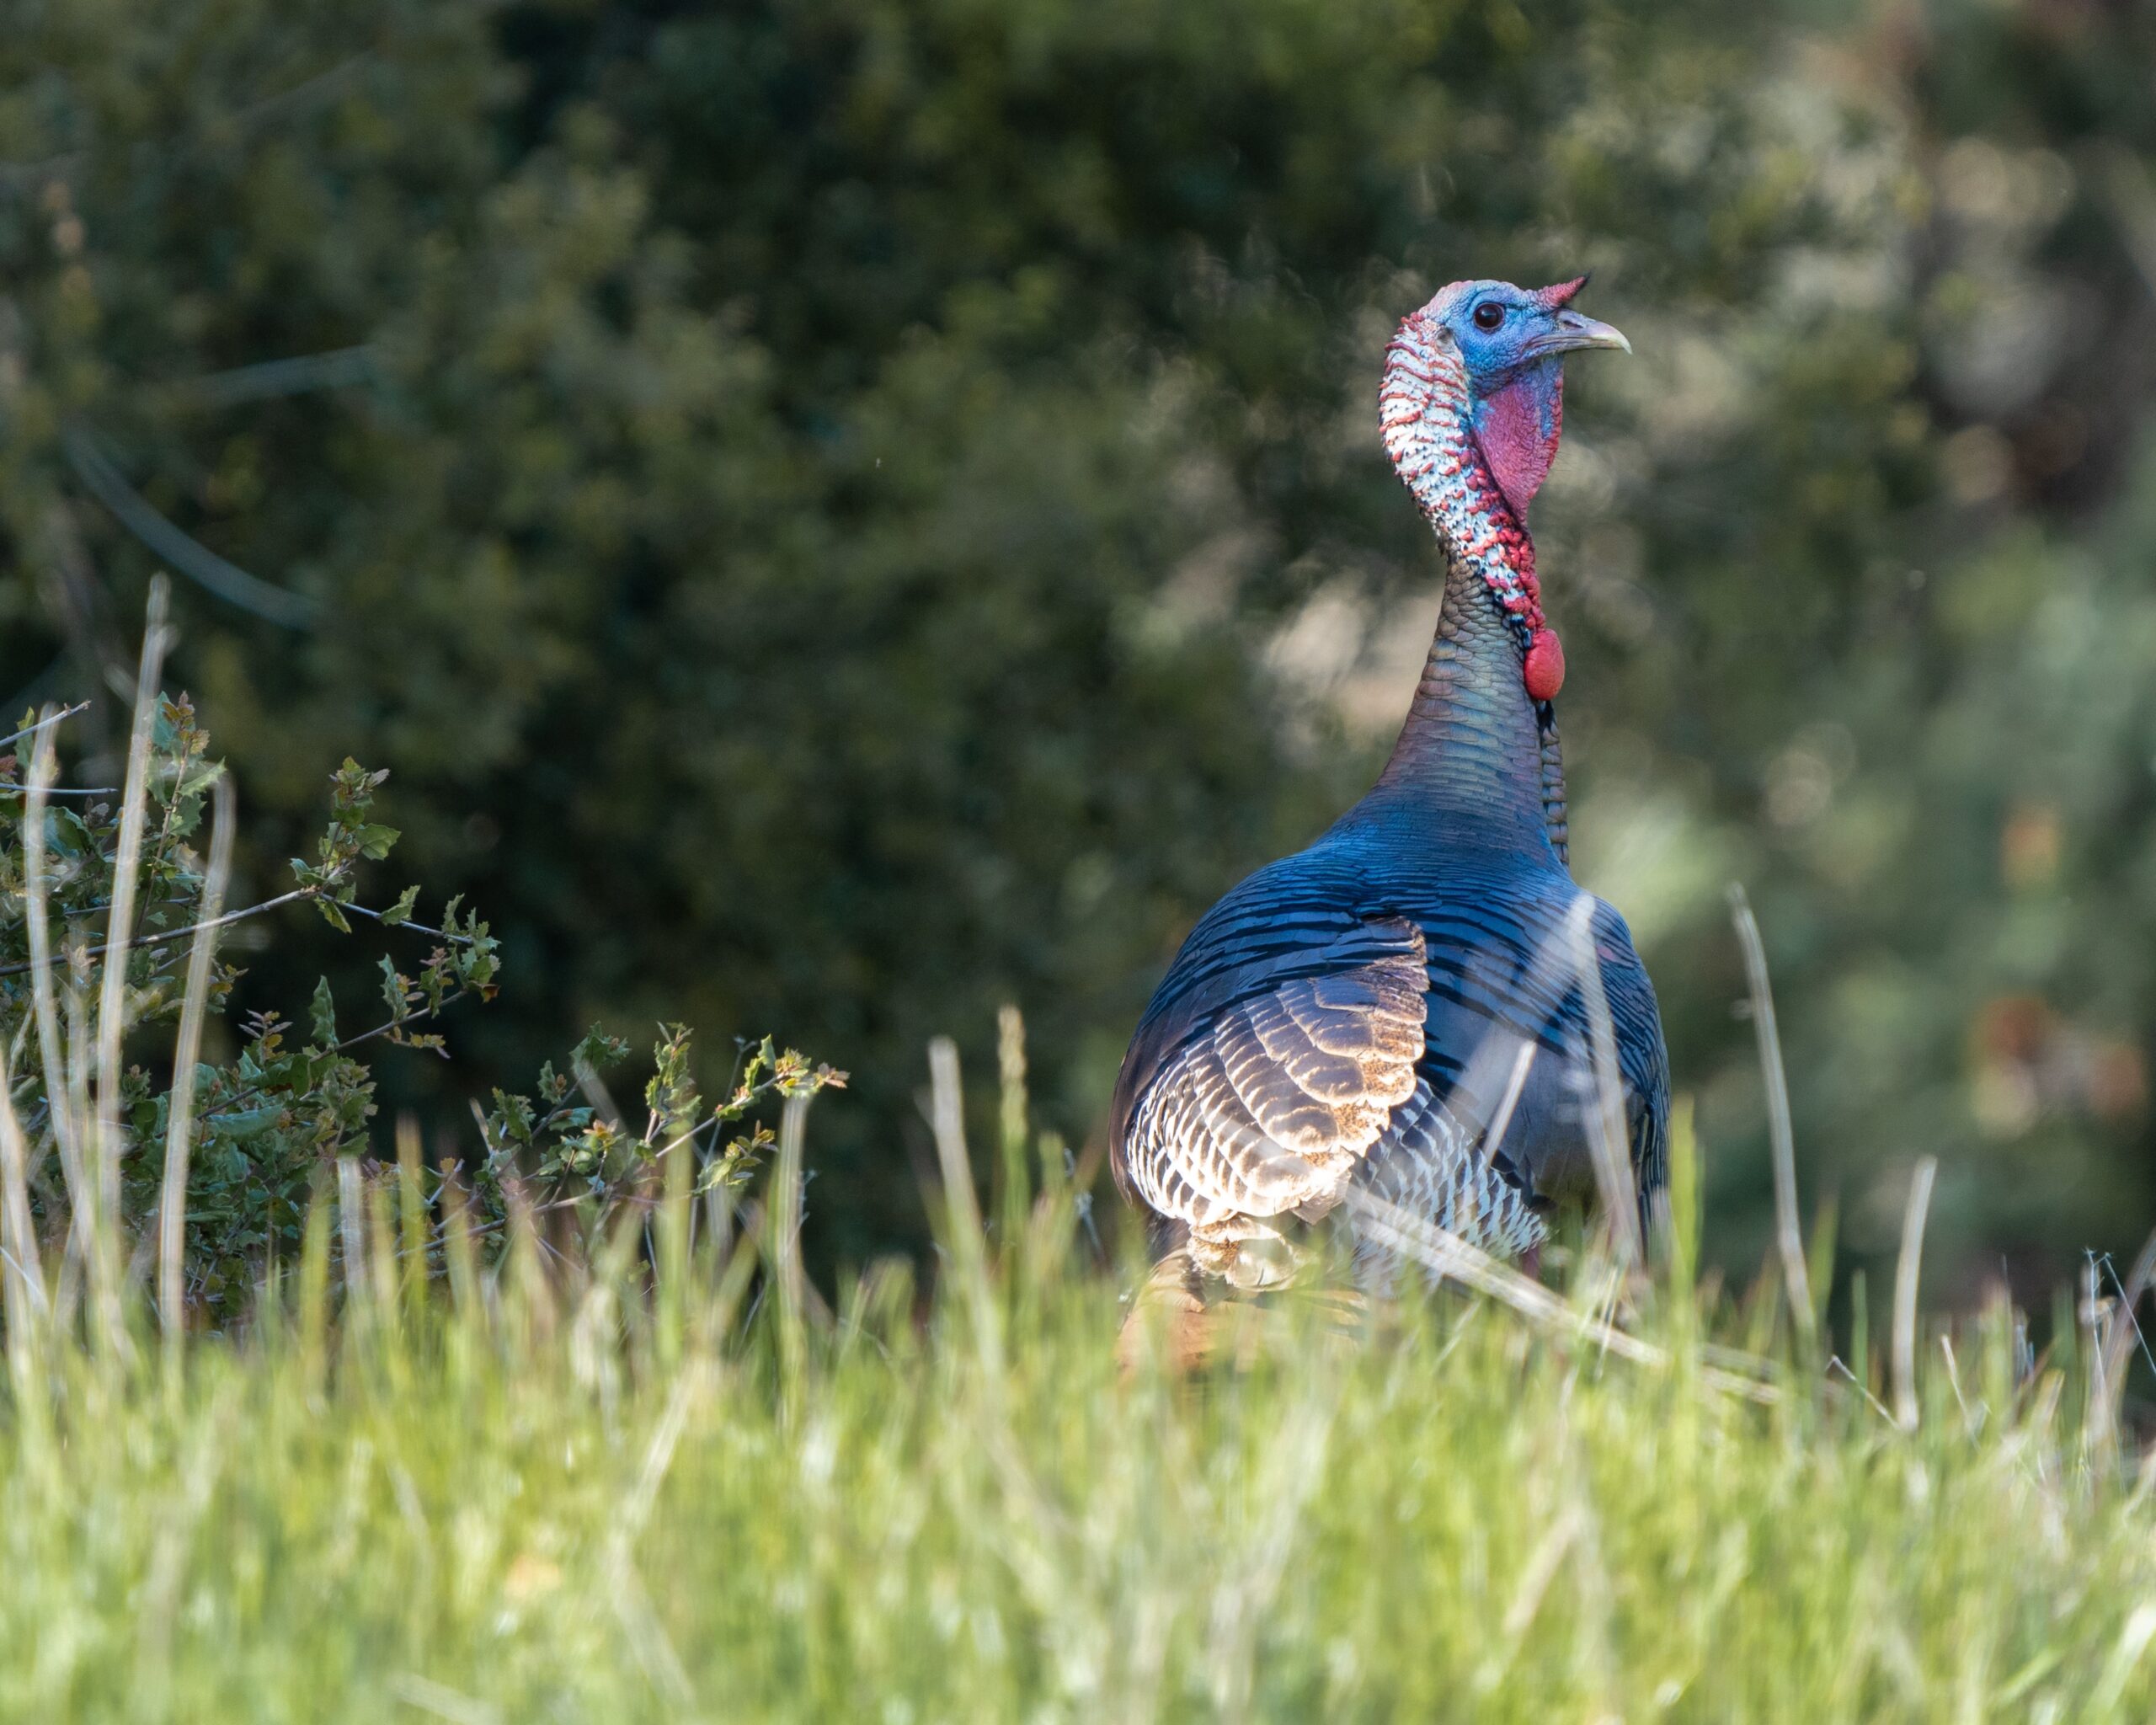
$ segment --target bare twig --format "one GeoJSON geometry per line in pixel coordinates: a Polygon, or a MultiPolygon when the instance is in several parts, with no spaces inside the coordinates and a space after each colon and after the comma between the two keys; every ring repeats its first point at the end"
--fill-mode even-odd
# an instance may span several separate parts
{"type": "MultiPolygon", "coordinates": [[[[392,1019],[332,1044],[324,1053],[339,1055],[405,1026],[433,1022],[442,1010],[476,991],[469,987],[461,987],[444,996],[440,1007],[423,1005],[401,1018],[392,1019]]],[[[212,1120],[226,1117],[241,1103],[266,1093],[259,1084],[248,1086],[217,1104],[204,1119],[212,1120]]]]}
{"type": "Polygon", "coordinates": [[[1742,949],[1748,981],[1752,1016],[1766,1095],[1775,1202],[1777,1247],[1793,1322],[1808,1355],[1817,1347],[1817,1317],[1810,1288],[1799,1216],[1791,1114],[1763,941],[1742,885],[1732,882],[1728,890],[1732,917],[1742,949]]]}
{"type": "Polygon", "coordinates": [[[125,478],[94,434],[77,425],[64,430],[61,441],[71,466],[84,486],[122,525],[154,553],[216,597],[282,628],[295,630],[311,628],[318,619],[318,608],[312,600],[280,588],[246,571],[204,546],[162,515],[125,478]]]}
{"type": "MultiPolygon", "coordinates": [[[[242,133],[257,125],[302,111],[321,96],[333,93],[375,56],[371,48],[350,56],[335,65],[289,88],[245,104],[223,116],[226,126],[242,133]]],[[[0,161],[0,192],[18,192],[57,179],[66,181],[91,159],[92,151],[84,147],[29,161],[0,161]]],[[[184,159],[192,147],[201,148],[200,140],[142,140],[128,146],[128,159],[137,165],[156,159],[184,159]]]]}
{"type": "Polygon", "coordinates": [[[40,734],[70,718],[78,715],[90,708],[93,702],[86,700],[70,707],[49,713],[33,724],[5,736],[0,736],[0,748],[29,737],[40,734]]]}
{"type": "Polygon", "coordinates": [[[1904,1431],[1914,1431],[1919,1415],[1915,1381],[1917,1303],[1923,1237],[1937,1165],[1935,1158],[1927,1156],[1919,1161],[1913,1172],[1905,1215],[1896,1280],[1892,1352],[1896,1422],[1904,1431]]]}
{"type": "MultiPolygon", "coordinates": [[[[393,922],[385,922],[385,926],[403,928],[448,941],[456,944],[467,946],[472,944],[472,937],[420,923],[415,920],[407,918],[393,922]]],[[[385,912],[351,902],[340,902],[338,906],[342,911],[381,922],[385,921],[385,912]]]]}
{"type": "MultiPolygon", "coordinates": [[[[171,931],[159,932],[134,939],[123,939],[83,949],[74,956],[85,959],[101,957],[116,950],[124,951],[131,945],[156,949],[197,935],[205,929],[228,926],[298,900],[318,896],[317,888],[299,888],[253,905],[226,913],[171,931]]],[[[30,962],[0,968],[0,978],[35,969],[40,961],[34,957],[30,962]]],[[[339,908],[350,910],[356,907],[345,905],[339,908]]]]}
{"type": "MultiPolygon", "coordinates": [[[[137,934],[129,944],[147,948],[163,948],[191,937],[205,929],[231,925],[301,900],[321,897],[319,887],[309,886],[293,889],[267,900],[176,929],[145,935],[137,934]]],[[[385,924],[463,945],[471,945],[472,937],[408,920],[385,924]]],[[[385,913],[353,902],[338,901],[339,910],[379,921],[385,913]]],[[[0,977],[28,972],[39,962],[35,960],[0,968],[0,977]]],[[[111,950],[109,944],[85,948],[77,955],[84,959],[99,957],[111,950]]]]}
{"type": "Polygon", "coordinates": [[[171,387],[167,393],[177,403],[211,411],[258,401],[370,382],[376,377],[375,348],[364,344],[318,353],[255,362],[196,378],[171,387]]]}

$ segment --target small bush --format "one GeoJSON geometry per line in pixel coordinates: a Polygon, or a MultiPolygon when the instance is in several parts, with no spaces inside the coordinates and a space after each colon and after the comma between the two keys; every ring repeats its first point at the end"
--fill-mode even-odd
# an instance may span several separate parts
{"type": "MultiPolygon", "coordinates": [[[[309,1206],[341,1159],[376,1172],[374,1056],[387,1047],[447,1059],[449,1010],[494,999],[501,982],[499,946],[486,921],[451,898],[433,925],[421,920],[416,886],[372,906],[361,900],[362,874],[392,855],[400,834],[376,817],[387,773],[347,759],[329,777],[328,818],[312,857],[291,860],[291,889],[259,903],[225,910],[224,875],[203,841],[210,804],[228,820],[231,790],[188,697],[154,693],[155,622],[125,788],[61,782],[67,711],[26,715],[0,753],[0,1033],[8,1101],[21,1135],[28,1214],[64,1263],[74,1263],[94,1229],[76,1224],[105,1191],[131,1259],[141,1257],[165,1196],[168,1154],[184,1154],[184,1300],[199,1317],[215,1322],[240,1311],[269,1264],[299,1252],[309,1206]],[[383,932],[381,996],[358,1021],[322,979],[299,1022],[259,1010],[230,1028],[234,1052],[161,1075],[143,1055],[153,1028],[178,1026],[183,1050],[199,1047],[200,1019],[224,1020],[241,970],[215,958],[217,937],[235,922],[309,908],[344,935],[368,922],[383,932]],[[187,1028],[190,958],[200,950],[195,1028],[187,1028]]],[[[510,1201],[576,1210],[584,1228],[601,1228],[616,1204],[643,1199],[675,1162],[690,1169],[688,1191],[728,1204],[773,1141],[760,1106],[843,1082],[843,1076],[769,1041],[744,1051],[715,1104],[700,1095],[686,1026],[661,1028],[644,1128],[634,1130],[599,1102],[598,1071],[629,1057],[628,1043],[594,1028],[557,1068],[542,1066],[531,1096],[494,1091],[479,1146],[462,1167],[480,1228],[499,1224],[510,1201]]]]}

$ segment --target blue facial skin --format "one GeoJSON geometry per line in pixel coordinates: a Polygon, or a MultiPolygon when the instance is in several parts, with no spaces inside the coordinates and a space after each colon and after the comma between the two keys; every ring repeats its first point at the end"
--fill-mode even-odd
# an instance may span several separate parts
{"type": "Polygon", "coordinates": [[[1532,291],[1506,282],[1486,280],[1460,283],[1448,290],[1433,312],[1456,339],[1478,398],[1501,391],[1524,367],[1588,348],[1610,348],[1630,352],[1630,343],[1614,328],[1572,309],[1568,303],[1585,281],[1582,279],[1532,291]]]}
{"type": "Polygon", "coordinates": [[[1547,471],[1561,424],[1562,356],[1568,352],[1601,348],[1630,351],[1622,334],[1571,308],[1568,303],[1583,283],[1583,278],[1533,291],[1502,281],[1483,280],[1457,284],[1443,296],[1433,312],[1455,340],[1467,371],[1472,403],[1471,422],[1476,435],[1504,476],[1516,477],[1523,493],[1512,499],[1521,510],[1547,471]]]}

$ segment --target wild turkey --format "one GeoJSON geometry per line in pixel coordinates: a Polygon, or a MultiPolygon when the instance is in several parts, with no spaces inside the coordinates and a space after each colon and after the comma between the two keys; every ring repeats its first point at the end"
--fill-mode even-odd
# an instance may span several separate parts
{"type": "Polygon", "coordinates": [[[1368,1219],[1406,1215],[1509,1256],[1539,1247],[1554,1201],[1591,1188],[1599,1090],[1593,1078],[1594,982],[1572,956],[1591,943],[1621,1085],[1624,1137],[1643,1215],[1663,1181],[1668,1064],[1654,995],[1622,918],[1570,879],[1563,776],[1552,703],[1565,676],[1562,650],[1544,617],[1525,511],[1555,457],[1561,424],[1562,355],[1630,344],[1616,330],[1571,309],[1583,278],[1532,292],[1493,280],[1453,283],[1405,321],[1389,350],[1379,403],[1385,447],[1443,547],[1447,575],[1433,644],[1398,742],[1374,788],[1313,845],[1246,878],[1197,923],[1146,1009],[1123,1065],[1113,1108],[1113,1165],[1121,1191],[1146,1213],[1163,1273],[1261,1288],[1281,1279],[1298,1258],[1280,1229],[1348,1204],[1363,1260],[1385,1259],[1368,1219]]]}

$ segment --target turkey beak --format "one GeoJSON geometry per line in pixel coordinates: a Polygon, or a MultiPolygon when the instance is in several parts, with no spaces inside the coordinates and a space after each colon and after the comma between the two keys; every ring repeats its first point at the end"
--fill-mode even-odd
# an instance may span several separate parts
{"type": "Polygon", "coordinates": [[[1556,312],[1546,333],[1536,336],[1530,344],[1532,356],[1539,358],[1578,350],[1604,349],[1631,352],[1628,339],[1614,327],[1567,308],[1556,312]]]}

